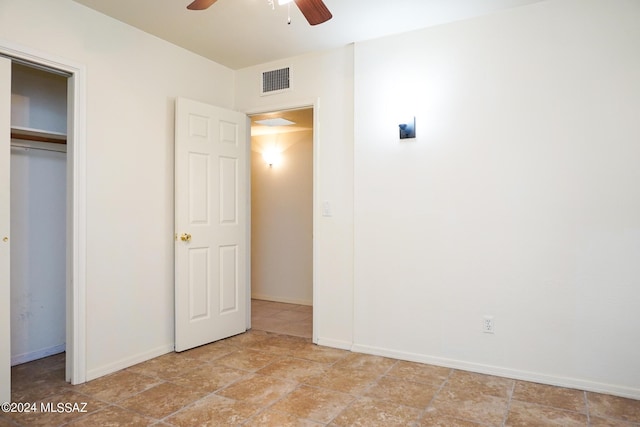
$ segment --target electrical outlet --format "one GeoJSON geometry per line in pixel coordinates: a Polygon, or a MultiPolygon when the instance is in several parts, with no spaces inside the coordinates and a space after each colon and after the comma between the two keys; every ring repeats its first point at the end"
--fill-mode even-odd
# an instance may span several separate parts
{"type": "Polygon", "coordinates": [[[494,327],[495,327],[494,323],[494,319],[493,316],[488,315],[484,315],[486,316],[483,316],[483,322],[482,331],[483,333],[487,333],[494,334],[495,332],[494,327]]]}

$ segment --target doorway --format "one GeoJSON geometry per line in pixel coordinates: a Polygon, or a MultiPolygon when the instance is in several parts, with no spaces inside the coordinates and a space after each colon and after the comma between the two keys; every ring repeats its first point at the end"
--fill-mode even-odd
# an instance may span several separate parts
{"type": "Polygon", "coordinates": [[[252,328],[308,338],[312,338],[313,272],[314,122],[314,107],[299,108],[274,111],[250,115],[251,125],[251,273],[252,328]]]}
{"type": "MultiPolygon", "coordinates": [[[[66,356],[65,380],[73,384],[83,383],[86,379],[86,356],[85,352],[86,326],[84,321],[86,309],[85,302],[86,241],[85,160],[85,92],[86,71],[84,66],[13,43],[0,41],[0,59],[3,66],[8,72],[2,74],[5,84],[0,86],[5,87],[11,84],[10,67],[13,62],[65,76],[67,80],[66,95],[66,130],[67,148],[65,172],[66,208],[66,245],[62,249],[65,253],[65,291],[63,295],[65,302],[64,318],[66,356]]],[[[8,334],[2,334],[0,377],[10,379],[10,354],[9,273],[8,269],[2,271],[0,292],[6,301],[7,315],[0,319],[0,328],[8,334]]],[[[10,202],[1,207],[3,222],[0,226],[3,232],[2,242],[6,245],[0,253],[2,257],[2,264],[9,266],[10,255],[8,250],[11,244],[9,229],[9,216],[10,202]]],[[[0,140],[4,154],[9,155],[10,135],[10,112],[0,115],[0,126],[3,130],[0,140]]],[[[10,401],[10,381],[3,382],[0,392],[0,400],[10,401]]],[[[10,104],[10,90],[2,92],[3,102],[10,104]]],[[[1,185],[8,189],[8,182],[2,181],[1,185]]],[[[1,179],[9,179],[8,173],[1,179]]]]}

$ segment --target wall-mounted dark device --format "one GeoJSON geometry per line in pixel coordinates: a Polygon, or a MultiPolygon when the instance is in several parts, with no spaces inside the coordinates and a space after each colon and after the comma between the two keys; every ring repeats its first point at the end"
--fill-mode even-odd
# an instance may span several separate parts
{"type": "Polygon", "coordinates": [[[400,139],[414,138],[416,137],[415,130],[415,117],[413,117],[410,122],[399,124],[399,133],[400,139]]]}

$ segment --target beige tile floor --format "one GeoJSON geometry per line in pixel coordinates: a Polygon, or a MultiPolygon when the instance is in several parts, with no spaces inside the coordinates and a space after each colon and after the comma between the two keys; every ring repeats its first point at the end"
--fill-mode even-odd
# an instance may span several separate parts
{"type": "MultiPolygon", "coordinates": [[[[309,338],[259,330],[260,321],[254,318],[254,328],[249,332],[179,354],[171,353],[81,385],[71,386],[64,382],[64,353],[12,368],[14,402],[35,402],[39,411],[41,402],[71,404],[70,409],[87,412],[25,413],[0,413],[0,426],[214,426],[233,425],[256,426],[439,426],[448,427],[499,426],[640,426],[640,401],[605,395],[465,372],[458,370],[355,353],[313,345],[309,338]]],[[[292,315],[301,307],[290,307],[271,304],[271,317],[280,318],[292,315]]],[[[267,318],[269,304],[256,302],[253,312],[267,318]]],[[[299,323],[306,319],[290,319],[299,323]]]]}
{"type": "Polygon", "coordinates": [[[253,299],[252,302],[252,328],[259,330],[312,339],[312,307],[303,305],[290,304],[253,299]]]}

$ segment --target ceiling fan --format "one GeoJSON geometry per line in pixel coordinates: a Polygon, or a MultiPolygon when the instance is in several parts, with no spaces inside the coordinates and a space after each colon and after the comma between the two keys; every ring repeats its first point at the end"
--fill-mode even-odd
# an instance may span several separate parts
{"type": "MultiPolygon", "coordinates": [[[[332,18],[332,14],[323,2],[322,0],[294,0],[296,4],[311,26],[312,25],[317,25],[327,21],[332,18]]],[[[218,0],[195,0],[187,6],[187,9],[194,10],[203,10],[208,8],[218,0]]]]}

